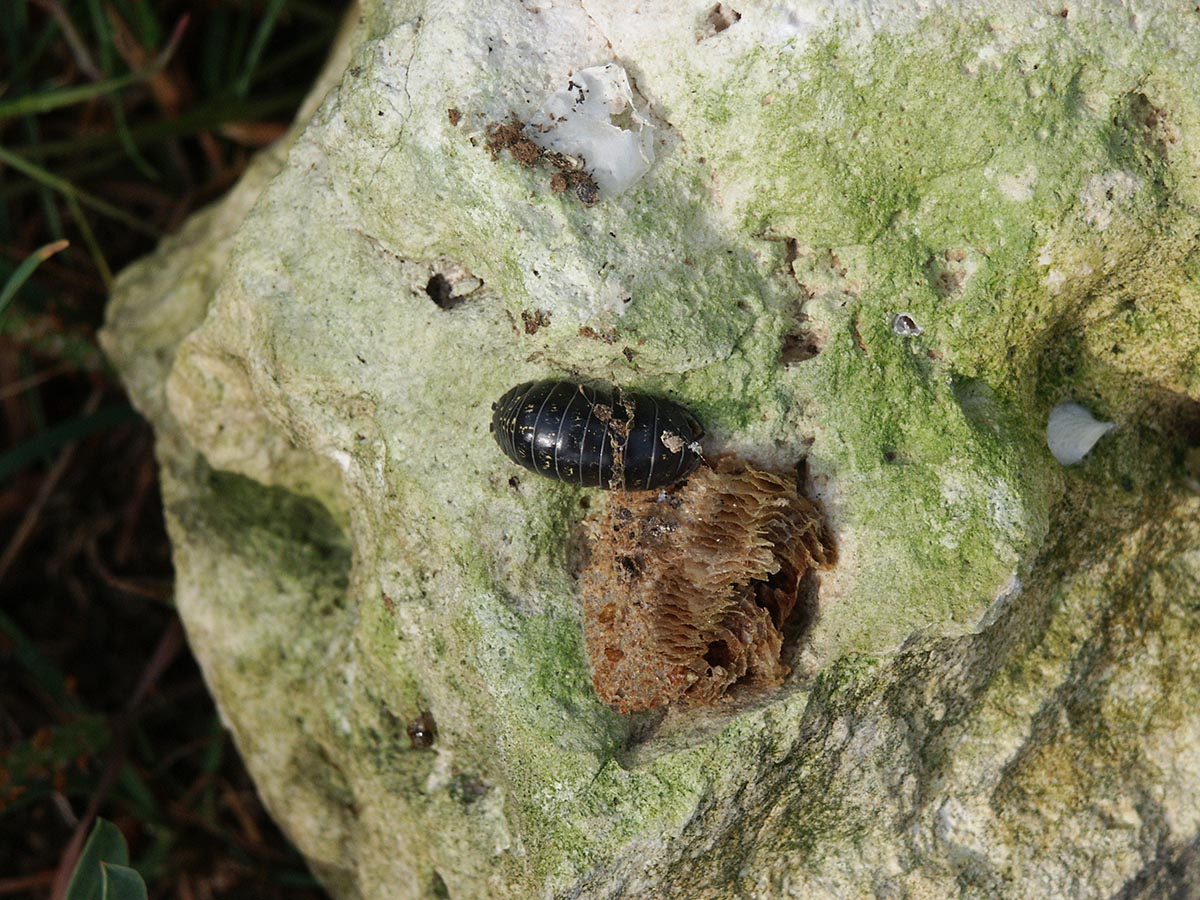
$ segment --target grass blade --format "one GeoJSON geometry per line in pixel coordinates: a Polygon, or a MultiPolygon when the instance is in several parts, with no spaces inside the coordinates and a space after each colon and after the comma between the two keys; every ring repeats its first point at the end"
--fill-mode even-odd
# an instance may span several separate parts
{"type": "Polygon", "coordinates": [[[29,255],[13,272],[0,291],[0,317],[4,311],[22,285],[27,281],[37,267],[45,260],[69,246],[69,242],[64,239],[49,243],[39,248],[29,255]]]}
{"type": "Polygon", "coordinates": [[[126,225],[135,231],[156,239],[162,236],[158,232],[135,217],[101,199],[81,190],[65,180],[1,147],[0,148],[0,161],[20,172],[68,198],[73,198],[79,203],[126,225]]]}
{"type": "Polygon", "coordinates": [[[129,405],[115,405],[100,409],[88,415],[71,418],[54,427],[44,431],[0,456],[0,482],[27,465],[43,458],[68,443],[132,419],[137,415],[129,405]]]}
{"type": "Polygon", "coordinates": [[[234,94],[239,97],[245,97],[249,90],[254,73],[258,65],[259,60],[284,5],[284,0],[269,0],[260,20],[246,58],[245,64],[241,74],[234,85],[234,94]]]}
{"type": "MultiPolygon", "coordinates": [[[[305,96],[303,90],[278,94],[262,99],[238,101],[227,98],[220,98],[194,108],[173,119],[159,120],[131,127],[128,132],[138,146],[216,129],[229,121],[254,121],[293,112],[305,96]]],[[[117,139],[112,135],[88,135],[73,139],[24,144],[16,150],[24,160],[37,159],[45,161],[67,155],[100,150],[114,146],[117,139]]]]}
{"type": "Polygon", "coordinates": [[[62,89],[29,94],[0,102],[0,120],[43,113],[80,103],[101,96],[115,93],[130,85],[150,79],[164,69],[177,48],[188,21],[188,16],[184,16],[178,23],[163,50],[146,66],[124,75],[62,89]]]}
{"type": "Polygon", "coordinates": [[[114,279],[111,269],[91,228],[79,205],[79,201],[75,196],[67,195],[64,200],[71,211],[94,263],[107,290],[111,291],[114,279]]]}
{"type": "Polygon", "coordinates": [[[130,133],[124,110],[118,95],[114,94],[110,98],[113,112],[115,129],[121,144],[128,157],[145,178],[151,181],[159,181],[159,174],[140,153],[130,133]]]}
{"type": "Polygon", "coordinates": [[[27,95],[0,102],[0,119],[5,119],[48,112],[64,107],[73,105],[120,90],[130,85],[147,79],[154,71],[143,71],[82,85],[27,95]]]}

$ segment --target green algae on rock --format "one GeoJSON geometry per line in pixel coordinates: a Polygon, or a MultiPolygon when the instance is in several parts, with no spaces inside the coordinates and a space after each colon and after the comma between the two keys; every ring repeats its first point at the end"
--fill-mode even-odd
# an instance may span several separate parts
{"type": "Polygon", "coordinates": [[[1191,3],[875,2],[514,4],[368,1],[286,145],[261,156],[232,194],[119,279],[102,342],[157,432],[181,615],[216,698],[268,805],[337,897],[524,897],[1159,896],[1167,882],[1200,891],[1198,610],[1200,501],[1190,469],[1200,428],[1200,20],[1191,3]],[[836,535],[840,564],[822,577],[815,621],[783,648],[792,672],[778,693],[747,706],[621,718],[594,696],[582,648],[577,572],[599,499],[562,484],[515,477],[486,434],[491,401],[513,383],[567,374],[680,398],[707,425],[709,445],[778,468],[804,463],[836,535]],[[578,70],[619,67],[654,154],[637,179],[586,207],[486,143],[489,124],[532,119],[578,70]],[[1070,399],[1119,424],[1080,464],[1063,470],[1044,443],[1049,410],[1070,399]],[[414,749],[406,728],[427,713],[437,725],[433,746],[414,749]]]}

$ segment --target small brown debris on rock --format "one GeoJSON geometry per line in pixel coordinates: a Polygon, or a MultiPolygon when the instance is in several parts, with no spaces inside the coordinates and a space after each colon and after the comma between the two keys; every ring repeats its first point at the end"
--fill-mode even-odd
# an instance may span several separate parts
{"type": "Polygon", "coordinates": [[[522,311],[521,316],[526,335],[535,335],[539,329],[550,325],[550,314],[546,311],[541,309],[537,309],[533,311],[527,310],[522,311]]]}
{"type": "Polygon", "coordinates": [[[581,171],[585,168],[584,161],[578,157],[554,151],[544,151],[544,158],[546,162],[561,173],[567,174],[581,171]]]}
{"type": "Polygon", "coordinates": [[[526,167],[533,167],[541,155],[541,149],[529,139],[522,139],[517,141],[509,147],[510,151],[514,159],[522,165],[526,167]]]}
{"type": "Polygon", "coordinates": [[[526,167],[543,166],[554,170],[549,183],[551,193],[563,194],[572,189],[578,200],[588,208],[599,202],[599,189],[593,178],[586,172],[586,161],[581,158],[553,151],[544,150],[528,137],[526,131],[527,126],[514,115],[508,121],[490,124],[486,130],[486,145],[493,159],[498,159],[501,152],[507,150],[515,161],[526,167]]]}
{"type": "Polygon", "coordinates": [[[599,200],[599,187],[590,176],[582,172],[577,172],[567,176],[575,186],[576,196],[585,207],[593,207],[599,200]]]}
{"type": "Polygon", "coordinates": [[[448,108],[447,113],[448,119],[451,125],[456,127],[461,120],[462,116],[460,111],[456,108],[448,108]]]}
{"type": "Polygon", "coordinates": [[[780,686],[789,669],[781,660],[784,626],[797,605],[801,580],[810,570],[830,567],[836,555],[819,505],[799,493],[793,476],[759,470],[741,460],[719,459],[715,469],[703,468],[676,486],[659,492],[616,493],[592,542],[590,559],[582,574],[586,647],[596,691],[604,701],[622,713],[649,710],[677,701],[703,706],[717,705],[734,684],[763,688],[780,686]]]}
{"type": "Polygon", "coordinates": [[[686,443],[680,435],[670,431],[664,430],[659,436],[660,442],[672,453],[681,453],[686,443]]]}
{"type": "Polygon", "coordinates": [[[940,297],[952,298],[962,292],[975,267],[969,260],[965,251],[957,248],[945,249],[943,254],[931,257],[925,266],[931,286],[940,297]]]}
{"type": "Polygon", "coordinates": [[[602,342],[606,344],[611,344],[615,343],[617,336],[617,332],[615,328],[611,328],[602,332],[597,330],[590,326],[582,326],[577,333],[582,337],[602,342]]]}
{"type": "Polygon", "coordinates": [[[870,356],[870,351],[861,333],[857,317],[856,315],[850,322],[850,330],[855,343],[858,347],[865,355],[870,356]]]}
{"type": "Polygon", "coordinates": [[[525,135],[523,124],[514,117],[507,122],[491,124],[486,131],[486,144],[494,160],[504,150],[508,150],[514,159],[526,167],[532,167],[541,155],[541,149],[525,135]]]}

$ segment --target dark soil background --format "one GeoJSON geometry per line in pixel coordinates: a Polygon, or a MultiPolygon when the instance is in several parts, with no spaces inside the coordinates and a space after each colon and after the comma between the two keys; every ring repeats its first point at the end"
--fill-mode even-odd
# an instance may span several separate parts
{"type": "Polygon", "coordinates": [[[216,712],[173,609],[170,548],[164,530],[151,431],[136,415],[95,342],[113,274],[149,251],[196,209],[217,199],[234,183],[254,153],[282,135],[322,62],[348,4],[297,0],[4,0],[0,22],[0,390],[0,897],[62,897],[79,852],[98,815],[118,825],[152,897],[325,897],[299,855],[270,821],[216,712]]]}

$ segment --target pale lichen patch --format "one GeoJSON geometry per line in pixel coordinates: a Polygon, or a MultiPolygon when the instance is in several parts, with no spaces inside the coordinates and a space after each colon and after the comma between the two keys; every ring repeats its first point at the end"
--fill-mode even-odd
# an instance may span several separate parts
{"type": "Polygon", "coordinates": [[[1084,221],[1095,230],[1103,232],[1111,225],[1116,215],[1126,207],[1141,187],[1141,181],[1137,176],[1125,171],[1114,171],[1098,174],[1088,179],[1080,190],[1079,201],[1082,207],[1084,221]]]}
{"type": "Polygon", "coordinates": [[[1003,196],[1014,202],[1028,202],[1034,197],[1034,188],[1037,178],[1037,167],[1031,164],[1018,174],[1007,174],[998,176],[996,180],[998,189],[1003,196]]]}

